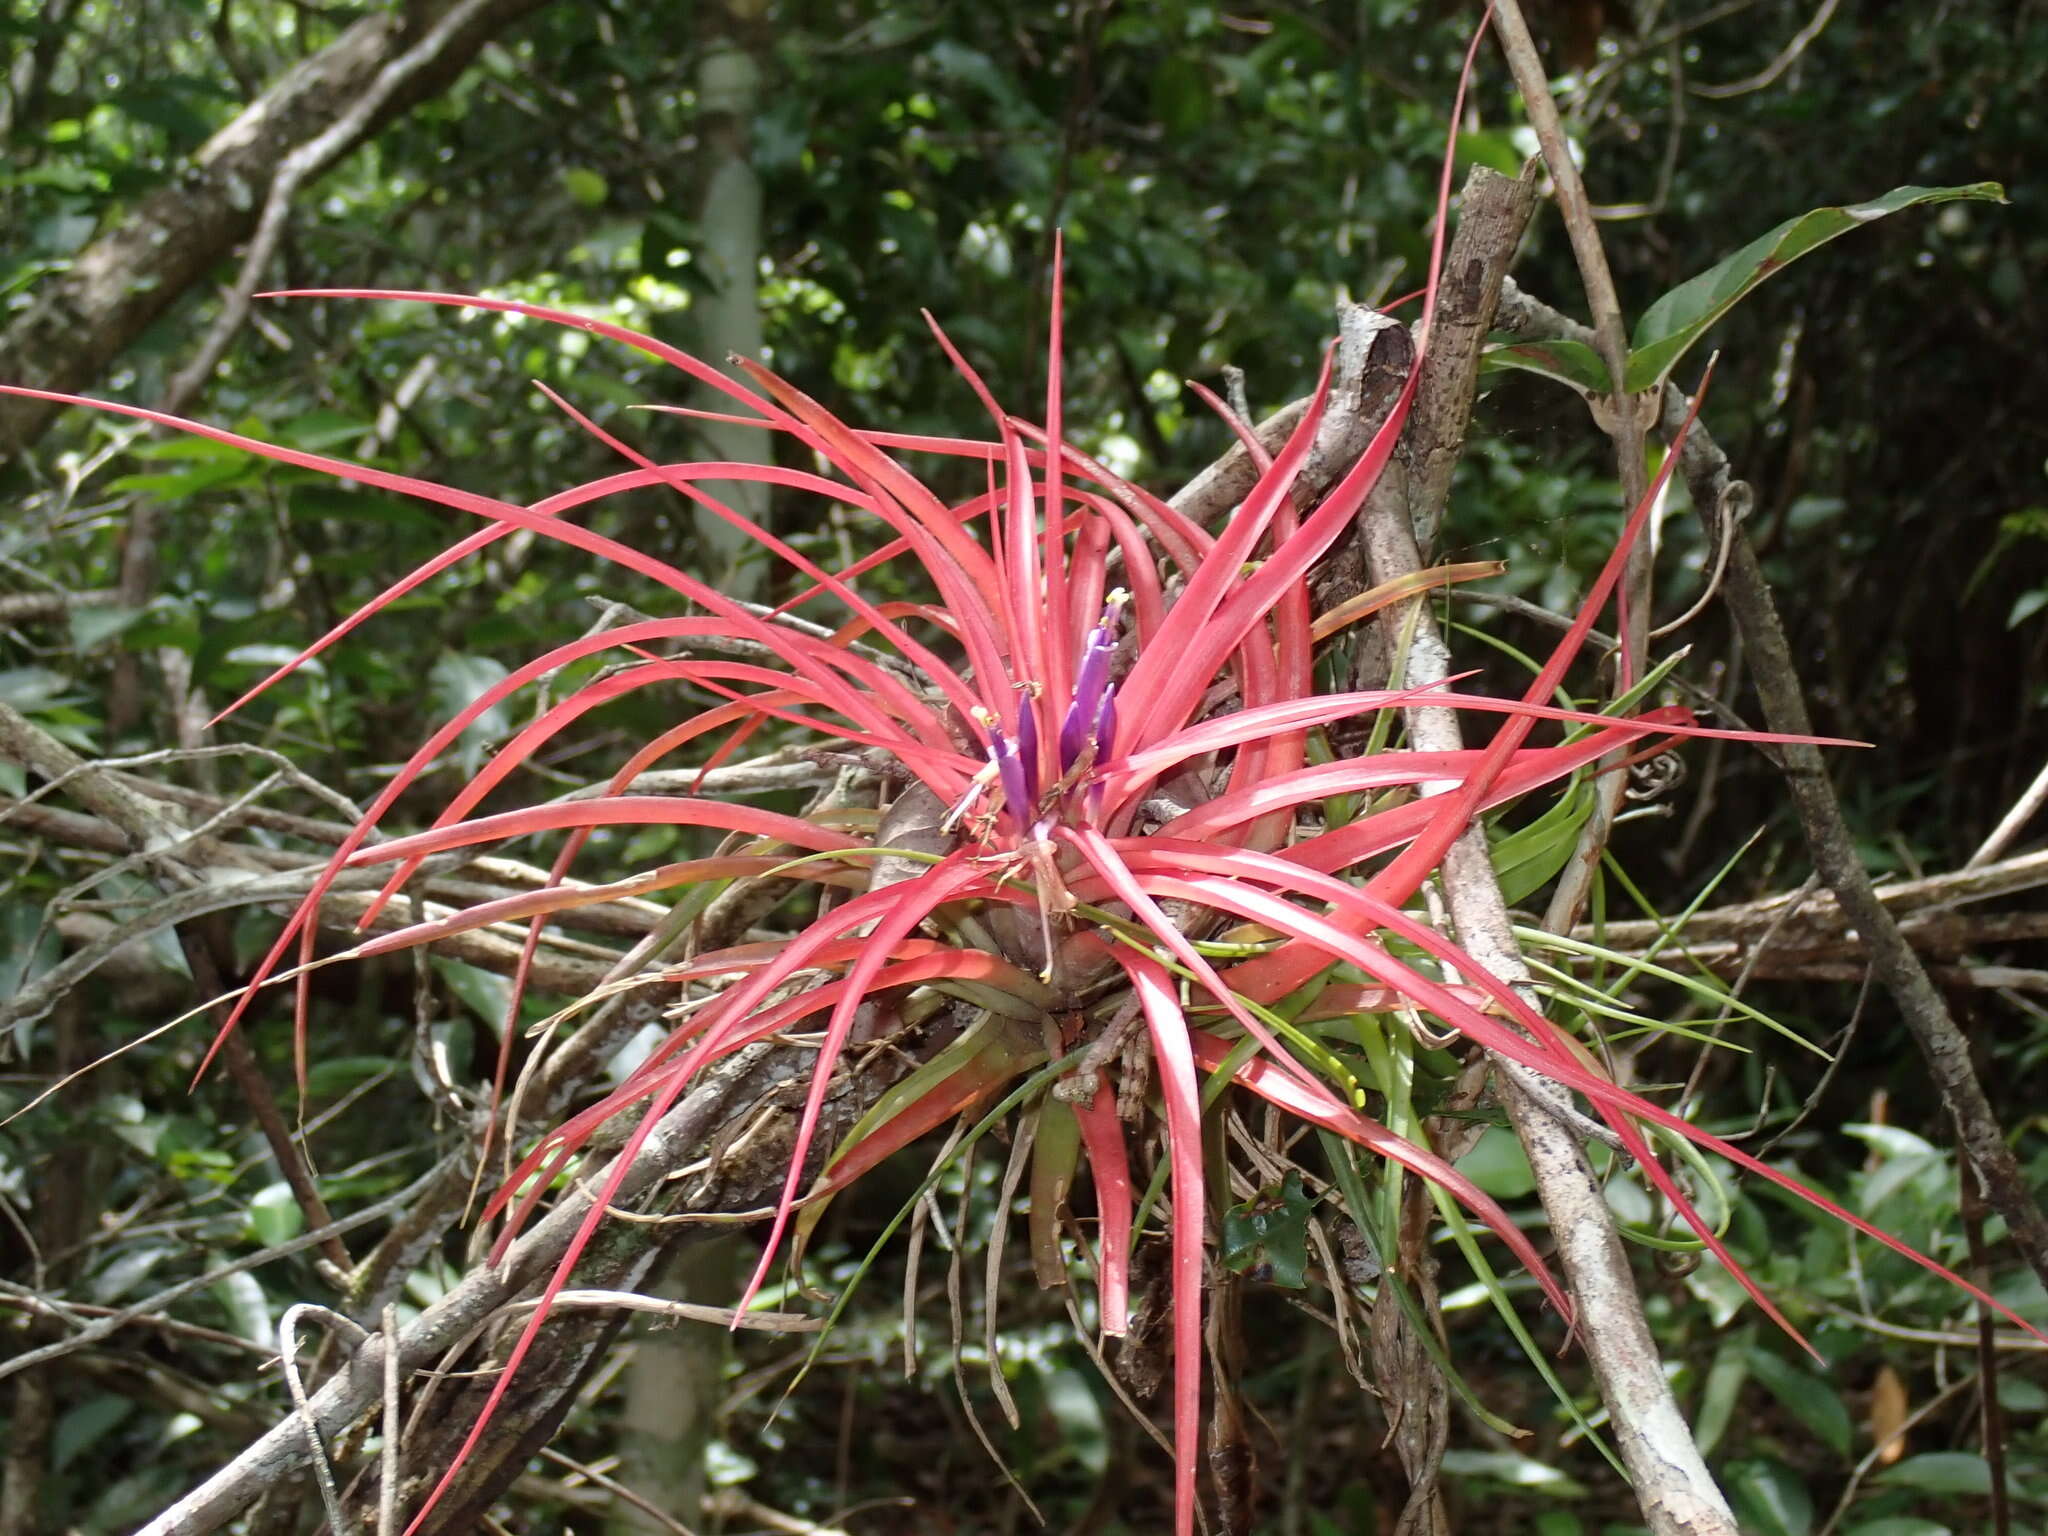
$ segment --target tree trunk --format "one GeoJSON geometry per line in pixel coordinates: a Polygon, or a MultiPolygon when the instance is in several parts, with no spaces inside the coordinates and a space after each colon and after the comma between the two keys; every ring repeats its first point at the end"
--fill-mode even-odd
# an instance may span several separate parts
{"type": "MultiPolygon", "coordinates": [[[[721,366],[731,354],[758,359],[765,345],[758,299],[762,212],[761,184],[751,161],[751,122],[758,105],[763,68],[755,41],[765,0],[726,0],[703,9],[707,34],[698,68],[700,154],[703,165],[698,219],[701,242],[694,253],[711,289],[695,301],[695,340],[705,360],[721,366]]],[[[708,570],[728,594],[751,598],[761,585],[762,566],[751,539],[700,509],[695,524],[708,570]]],[[[695,424],[709,459],[751,462],[771,462],[773,443],[761,429],[710,421],[695,424]]],[[[767,485],[730,483],[716,490],[734,511],[763,524],[770,504],[767,485]]],[[[711,409],[730,409],[730,402],[706,391],[699,403],[711,409]]]]}

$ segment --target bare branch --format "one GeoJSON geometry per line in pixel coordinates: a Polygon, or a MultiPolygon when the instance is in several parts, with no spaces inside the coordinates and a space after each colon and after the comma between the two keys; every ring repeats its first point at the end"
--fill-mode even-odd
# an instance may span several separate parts
{"type": "MultiPolygon", "coordinates": [[[[1582,1323],[1576,1332],[1590,1359],[1646,1518],[1658,1536],[1735,1536],[1735,1522],[1696,1447],[1670,1389],[1629,1263],[1601,1189],[1575,1135],[1569,1094],[1533,1074],[1510,1072],[1504,1098],[1528,1156],[1582,1323]]],[[[1484,828],[1474,824],[1447,853],[1442,868],[1443,891],[1460,941],[1475,960],[1538,1007],[1497,878],[1484,828]]],[[[1423,565],[1396,465],[1392,463],[1359,520],[1373,579],[1380,583],[1414,572],[1423,565]]],[[[1449,655],[1425,601],[1412,600],[1380,615],[1391,645],[1408,645],[1402,683],[1410,687],[1439,680],[1449,673],[1449,655]]],[[[1423,751],[1456,751],[1464,744],[1456,710],[1420,705],[1406,710],[1410,744],[1423,751]]],[[[1453,246],[1452,267],[1475,260],[1504,271],[1521,228],[1510,216],[1485,221],[1494,247],[1459,253],[1465,226],[1453,246]]],[[[1465,196],[1466,209],[1484,199],[1528,201],[1519,184],[1475,173],[1465,196]]],[[[1471,284],[1474,300],[1490,303],[1501,282],[1471,284]]],[[[1474,330],[1483,336],[1491,315],[1482,314],[1474,330]]],[[[1458,302],[1456,289],[1439,302],[1458,302]]],[[[1470,410],[1469,385],[1461,409],[1470,410]]]]}
{"type": "MultiPolygon", "coordinates": [[[[380,7],[287,73],[195,153],[185,167],[35,290],[32,302],[0,332],[0,381],[71,392],[90,385],[114,358],[212,269],[257,224],[257,191],[269,185],[282,158],[350,108],[413,36],[405,16],[380,7]]],[[[486,43],[541,4],[541,0],[497,0],[472,18],[460,38],[391,97],[363,130],[372,131],[454,82],[486,43]]],[[[0,399],[0,462],[33,443],[60,408],[46,401],[0,399]]]]}

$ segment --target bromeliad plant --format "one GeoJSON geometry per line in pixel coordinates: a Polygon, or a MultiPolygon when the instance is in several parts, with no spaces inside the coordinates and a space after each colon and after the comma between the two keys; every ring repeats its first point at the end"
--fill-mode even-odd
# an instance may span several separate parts
{"type": "Polygon", "coordinates": [[[1202,1137],[1204,1083],[1234,1085],[1439,1187],[1491,1229],[1566,1318],[1571,1304],[1517,1224],[1448,1161],[1364,1114],[1344,1011],[1431,1018],[1583,1097],[1654,1186],[1773,1319],[1783,1320],[1651,1149],[1660,1136],[1715,1153],[1932,1268],[1938,1267],[1793,1179],[1609,1079],[1576,1041],[1408,908],[1452,843],[1480,816],[1612,758],[1712,732],[1675,708],[1606,717],[1551,706],[1648,515],[1656,490],[1637,508],[1575,622],[1521,699],[1487,699],[1448,690],[1323,692],[1309,579],[1363,506],[1405,425],[1415,374],[1357,462],[1312,503],[1302,479],[1325,415],[1330,372],[1277,454],[1243,432],[1258,478],[1216,532],[1071,445],[1062,412],[1059,278],[1055,274],[1045,419],[1013,417],[939,335],[992,422],[985,442],[856,430],[764,367],[743,360],[744,381],[622,326],[540,306],[479,296],[363,290],[328,297],[403,299],[527,316],[604,335],[668,362],[829,471],[746,463],[655,463],[560,401],[630,466],[527,507],[121,405],[82,402],[472,515],[485,523],[306,650],[303,661],[452,564],[519,529],[611,561],[667,589],[686,609],[555,646],[489,689],[426,742],[375,800],[278,938],[255,981],[274,975],[295,942],[310,961],[322,898],[343,870],[393,866],[367,924],[432,854],[567,831],[550,888],[378,936],[351,953],[386,953],[466,928],[524,920],[530,952],[549,916],[581,903],[772,876],[815,885],[818,914],[791,936],[705,953],[646,977],[712,989],[614,1090],[533,1144],[493,1199],[502,1249],[616,1116],[640,1117],[498,1378],[494,1409],[648,1135],[704,1068],[754,1042],[813,1026],[816,1057],[782,1191],[747,1299],[764,1284],[792,1225],[885,1157],[961,1113],[984,1110],[1030,1073],[1066,1079],[1025,1103],[1037,1131],[1030,1232],[1041,1279],[1065,1278],[1059,1207],[1085,1153],[1098,1208],[1094,1262],[1103,1332],[1126,1330],[1134,1225],[1159,1219],[1134,1197],[1131,1128],[1118,1116],[1116,1052],[1090,1046],[1142,1025],[1168,1167],[1177,1531],[1193,1531],[1207,1212],[1202,1137]],[[881,820],[783,814],[705,795],[636,795],[634,779],[674,753],[717,766],[757,734],[858,758],[896,798],[881,820]],[[773,612],[736,602],[681,567],[576,524],[571,514],[606,497],[662,486],[746,533],[802,584],[773,612]],[[680,685],[714,697],[621,765],[603,796],[477,816],[483,802],[588,712],[642,689],[680,685]],[[890,1092],[819,1169],[821,1113],[864,1012],[933,988],[980,1003],[981,1018],[890,1092]],[[476,773],[426,831],[370,842],[392,805],[484,712],[575,662],[628,657],[542,712],[476,773]],[[857,510],[886,529],[886,543],[835,572],[729,508],[714,487],[738,480],[857,510]],[[1311,762],[1325,727],[1423,698],[1501,717],[1489,746],[1453,754],[1392,750],[1311,762]],[[727,833],[725,850],[594,887],[564,883],[594,829],[659,825],[727,833]],[[904,465],[909,453],[985,465],[986,491],[951,505],[904,465]],[[740,654],[663,656],[650,649],[692,640],[741,641],[740,654]],[[1345,1009],[1304,1010],[1333,975],[1348,978],[1345,1009]],[[870,598],[863,579],[882,568],[914,600],[870,598]],[[834,629],[787,621],[828,599],[842,616],[834,629]],[[1348,820],[1328,808],[1373,794],[1382,800],[1348,820]],[[1538,722],[1563,722],[1562,740],[1531,745],[1538,722]]]}
{"type": "MultiPolygon", "coordinates": [[[[1564,1316],[1571,1305],[1520,1228],[1454,1166],[1368,1117],[1327,1025],[1289,1023],[1334,967],[1351,967],[1373,984],[1357,1009],[1420,1012],[1584,1096],[1654,1184],[1771,1317],[1784,1321],[1650,1150],[1652,1133],[1681,1137],[1805,1198],[1888,1246],[1935,1266],[1783,1173],[1607,1079],[1578,1044],[1405,906],[1473,817],[1586,770],[1622,748],[1644,751],[1709,731],[1669,707],[1621,719],[1546,706],[1609,595],[1651,503],[1639,507],[1572,627],[1521,700],[1428,691],[1319,692],[1308,577],[1360,508],[1403,426],[1407,392],[1351,470],[1304,517],[1294,503],[1329,383],[1275,456],[1245,434],[1262,471],[1221,532],[1213,534],[1067,444],[1061,421],[1056,281],[1051,384],[1043,427],[1006,415],[956,354],[995,427],[987,443],[856,431],[760,365],[744,364],[752,389],[659,342],[601,321],[508,300],[428,293],[350,293],[516,313],[590,330],[648,351],[728,396],[838,473],[739,463],[655,464],[592,424],[634,467],[527,507],[114,404],[109,409],[482,517],[489,524],[407,577],[306,651],[309,658],[433,575],[516,528],[583,549],[664,585],[701,614],[642,620],[550,649],[482,694],[423,745],[370,807],[278,939],[256,979],[272,974],[295,940],[310,959],[321,897],[342,870],[394,864],[380,907],[431,854],[551,831],[574,834],[554,870],[559,881],[593,828],[661,824],[733,833],[745,846],[600,886],[560,885],[381,935],[351,952],[371,956],[488,924],[545,917],[581,903],[776,873],[843,895],[788,939],[703,954],[657,979],[723,984],[612,1092],[539,1141],[486,1212],[509,1212],[501,1250],[606,1121],[638,1108],[641,1117],[507,1363],[502,1393],[646,1136],[702,1069],[737,1049],[825,1016],[785,1185],[748,1298],[760,1287],[805,1196],[819,1116],[864,1002],[921,987],[952,987],[1000,1005],[882,1102],[816,1182],[821,1196],[1055,1057],[1085,1075],[1074,1092],[1041,1095],[1036,1191],[1064,1191],[1084,1150],[1097,1193],[1099,1317],[1105,1334],[1125,1330],[1134,1205],[1130,1156],[1109,1066],[1081,1047],[1083,1032],[1140,1018],[1148,1035],[1170,1170],[1175,1437],[1184,1448],[1198,1441],[1205,1208],[1201,1123],[1204,1074],[1214,1074],[1447,1190],[1509,1247],[1564,1316]],[[924,828],[916,846],[726,800],[631,794],[632,781],[657,761],[723,732],[708,767],[757,731],[795,732],[890,769],[929,813],[881,823],[924,828]],[[599,498],[664,485],[745,531],[813,585],[765,617],[658,558],[576,525],[564,515],[599,498]],[[583,714],[638,689],[680,683],[719,698],[632,754],[603,796],[472,817],[483,800],[583,714]],[[546,709],[484,765],[425,832],[368,842],[395,800],[489,708],[573,662],[619,650],[637,658],[546,709]],[[835,574],[731,511],[707,485],[751,479],[867,512],[895,536],[867,560],[835,574]],[[1422,698],[1503,716],[1489,747],[1455,754],[1393,750],[1310,764],[1311,731],[1422,698]],[[994,488],[949,506],[893,456],[909,450],[985,461],[994,488]],[[888,562],[912,563],[931,600],[871,602],[858,578],[888,562]],[[1307,830],[1331,798],[1427,786],[1441,791],[1307,830]],[[748,640],[761,659],[653,657],[645,647],[698,637],[748,640]],[[851,617],[819,634],[778,619],[828,593],[851,617]],[[1220,919],[1255,925],[1265,943],[1217,945],[1207,935],[1220,919]],[[921,871],[884,885],[869,873],[891,853],[921,871]],[[1539,720],[1579,728],[1557,745],[1527,744],[1539,720]]],[[[1063,1276],[1056,1195],[1030,1213],[1040,1275],[1063,1276]]],[[[1181,1454],[1177,1529],[1192,1530],[1195,1457],[1181,1454]]]]}

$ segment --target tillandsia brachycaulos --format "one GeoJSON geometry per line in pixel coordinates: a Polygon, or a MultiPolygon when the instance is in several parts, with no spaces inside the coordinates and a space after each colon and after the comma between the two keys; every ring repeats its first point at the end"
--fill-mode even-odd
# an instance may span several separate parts
{"type": "MultiPolygon", "coordinates": [[[[1567,1319],[1572,1304],[1521,1227],[1450,1162],[1366,1115],[1340,1012],[1311,1022],[1303,1006],[1333,974],[1345,977],[1351,1012],[1429,1018],[1583,1098],[1626,1155],[1772,1319],[1788,1324],[1654,1153],[1651,1140],[1684,1141],[1795,1194],[1988,1301],[1987,1296],[1776,1168],[1613,1081],[1579,1043],[1410,908],[1422,886],[1475,818],[1628,753],[1646,754],[1711,731],[1678,708],[1601,715],[1548,704],[1613,591],[1663,480],[1633,511],[1573,624],[1520,699],[1412,689],[1330,691],[1317,684],[1312,578],[1363,507],[1405,428],[1422,357],[1368,445],[1317,499],[1304,495],[1304,472],[1326,418],[1331,370],[1277,452],[1242,432],[1257,477],[1219,529],[1206,528],[1070,443],[1062,400],[1062,285],[1055,265],[1044,420],[1009,414],[941,332],[938,337],[992,424],[986,441],[858,430],[753,360],[738,379],[655,339],[589,316],[488,296],[362,289],[301,296],[412,301],[529,317],[597,334],[660,358],[823,466],[654,461],[552,394],[629,467],[525,506],[123,405],[15,390],[147,420],[482,519],[485,525],[388,589],[239,701],[254,696],[441,571],[518,530],[619,564],[695,611],[635,621],[550,648],[483,693],[425,742],[375,799],[279,936],[225,1028],[299,946],[299,1071],[307,1064],[305,985],[323,898],[342,871],[393,865],[367,925],[432,854],[567,831],[549,888],[375,936],[348,955],[387,954],[466,928],[525,921],[530,949],[550,916],[621,892],[700,891],[770,875],[818,890],[818,914],[789,936],[720,949],[634,977],[707,989],[616,1088],[524,1147],[487,1207],[500,1254],[616,1116],[639,1117],[503,1366],[495,1409],[647,1136],[705,1068],[750,1044],[806,1027],[815,1057],[779,1200],[743,1308],[830,1195],[918,1137],[1045,1074],[1020,1111],[1034,1124],[1031,1247],[1041,1281],[1064,1284],[1071,1260],[1061,1220],[1083,1156],[1094,1187],[1097,1322],[1107,1336],[1128,1328],[1134,1229],[1162,1223],[1170,1238],[1176,1531],[1195,1528],[1207,1212],[1204,1091],[1231,1084],[1429,1181],[1480,1219],[1567,1319]],[[883,817],[800,816],[707,796],[634,794],[637,777],[678,752],[714,767],[758,734],[883,766],[883,817]],[[644,488],[667,488],[753,539],[797,585],[778,609],[758,612],[675,564],[575,523],[578,508],[644,488]],[[981,1000],[979,1019],[884,1094],[827,1159],[815,1154],[822,1108],[868,1008],[922,988],[981,1000]],[[475,813],[587,713],[641,689],[679,686],[716,699],[631,753],[602,796],[475,813]],[[371,842],[393,804],[487,711],[574,662],[622,654],[631,659],[545,708],[470,778],[426,831],[371,842]],[[887,531],[873,553],[836,572],[734,511],[714,488],[740,480],[857,511],[887,531]],[[1421,699],[1499,716],[1488,746],[1449,754],[1389,748],[1346,758],[1311,751],[1330,726],[1421,699]],[[567,883],[578,854],[597,829],[657,826],[724,834],[727,847],[599,886],[567,883]],[[1137,1130],[1119,1114],[1119,1058],[1095,1047],[1127,1028],[1150,1046],[1137,1130]],[[987,490],[950,504],[904,464],[918,453],[985,466],[987,490]],[[1133,1157],[1157,1133],[1168,1168],[1164,1211],[1135,1198],[1133,1157]],[[700,637],[748,641],[747,655],[661,656],[651,648],[700,637]],[[863,579],[884,566],[907,599],[870,598],[863,579]],[[1384,796],[1347,820],[1325,811],[1336,797],[1384,796]],[[831,628],[784,622],[809,606],[834,612],[831,628]],[[1549,745],[1530,744],[1542,722],[1565,727],[1549,745]]],[[[1450,184],[1447,154],[1420,337],[1427,348],[1450,184]]],[[[412,1519],[417,1529],[456,1473],[452,1465],[412,1519]]]]}

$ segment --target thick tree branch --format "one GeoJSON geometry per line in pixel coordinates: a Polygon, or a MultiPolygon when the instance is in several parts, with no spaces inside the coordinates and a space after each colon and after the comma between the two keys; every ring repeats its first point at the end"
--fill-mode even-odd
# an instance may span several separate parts
{"type": "MultiPolygon", "coordinates": [[[[1671,1391],[1628,1259],[1601,1188],[1573,1129],[1568,1093],[1526,1071],[1509,1071],[1503,1097],[1527,1154],[1580,1318],[1577,1334],[1592,1365],[1646,1518],[1658,1536],[1736,1536],[1733,1517],[1701,1458],[1671,1391]]],[[[1531,201],[1526,186],[1480,170],[1468,184],[1459,234],[1451,250],[1450,271],[1476,271],[1479,280],[1444,290],[1439,304],[1480,303],[1480,313],[1444,335],[1482,338],[1531,201]],[[1474,204],[1495,206],[1477,217],[1474,204]]],[[[1476,961],[1540,1006],[1528,989],[1529,977],[1496,876],[1485,832],[1475,823],[1448,852],[1442,869],[1443,892],[1460,942],[1476,961]]],[[[1375,583],[1411,573],[1422,566],[1399,464],[1393,464],[1361,516],[1360,529],[1375,583]]],[[[1417,599],[1381,615],[1382,628],[1393,646],[1407,645],[1403,683],[1412,686],[1438,681],[1449,673],[1449,655],[1426,602],[1417,599]]],[[[1406,710],[1411,745],[1422,751],[1456,751],[1464,745],[1457,711],[1439,706],[1406,710]]],[[[1460,416],[1470,412],[1472,385],[1460,359],[1439,366],[1464,385],[1446,404],[1460,416]]]]}
{"type": "Polygon", "coordinates": [[[168,385],[159,408],[174,414],[183,411],[214,371],[248,314],[250,304],[273,260],[297,196],[307,181],[325,172],[369,133],[372,125],[390,115],[396,102],[420,80],[447,69],[450,54],[459,54],[464,63],[473,52],[480,28],[504,0],[457,0],[423,35],[383,67],[331,122],[286,154],[273,171],[257,228],[221,310],[197,350],[168,385]]]}
{"type": "MultiPolygon", "coordinates": [[[[39,285],[33,302],[0,333],[0,381],[60,391],[87,387],[152,322],[196,284],[254,228],[267,190],[287,156],[343,119],[432,23],[413,26],[400,13],[380,8],[289,72],[197,151],[182,172],[82,250],[64,271],[39,285]]],[[[491,0],[478,6],[432,62],[404,79],[345,149],[455,82],[485,44],[541,4],[543,0],[491,0]]],[[[45,401],[0,399],[0,463],[34,443],[59,409],[45,401]]],[[[453,7],[435,6],[436,17],[453,7]]]]}

